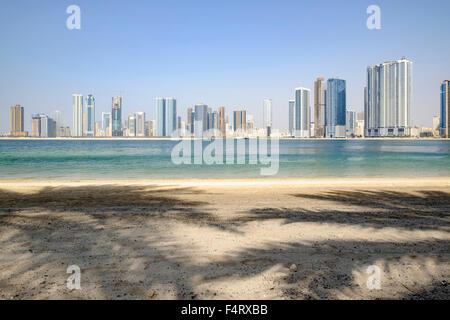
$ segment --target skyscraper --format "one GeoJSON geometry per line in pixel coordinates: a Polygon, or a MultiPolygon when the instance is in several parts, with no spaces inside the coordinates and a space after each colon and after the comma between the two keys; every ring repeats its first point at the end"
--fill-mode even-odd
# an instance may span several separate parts
{"type": "Polygon", "coordinates": [[[263,104],[263,128],[267,130],[267,135],[270,135],[270,133],[272,125],[272,100],[270,99],[264,99],[263,104]]]}
{"type": "Polygon", "coordinates": [[[145,113],[143,112],[136,112],[135,115],[136,136],[142,137],[145,136],[145,113]]]}
{"type": "Polygon", "coordinates": [[[325,114],[326,92],[326,86],[324,82],[324,78],[318,78],[314,83],[314,137],[325,137],[325,114]]]}
{"type": "Polygon", "coordinates": [[[59,110],[55,110],[53,114],[53,118],[55,122],[56,132],[56,137],[60,137],[61,135],[61,127],[63,126],[61,118],[61,112],[59,110]]]}
{"type": "Polygon", "coordinates": [[[112,136],[123,136],[122,125],[122,97],[118,96],[112,98],[112,110],[111,114],[112,128],[111,127],[112,132],[112,136]]]}
{"type": "Polygon", "coordinates": [[[36,114],[32,115],[32,137],[40,137],[41,133],[41,123],[40,116],[39,114],[36,114]]]}
{"type": "Polygon", "coordinates": [[[246,110],[239,110],[238,111],[234,111],[233,116],[234,114],[233,122],[234,126],[234,132],[239,132],[243,133],[246,132],[247,128],[246,110]]]}
{"type": "Polygon", "coordinates": [[[176,99],[172,98],[166,98],[165,100],[166,112],[166,136],[171,136],[174,131],[177,130],[177,112],[176,99]]]}
{"type": "MultiPolygon", "coordinates": [[[[80,94],[73,94],[73,123],[72,136],[76,137],[80,137],[83,136],[83,96],[80,94]]],[[[43,129],[41,126],[41,137],[43,129]]]]}
{"type": "Polygon", "coordinates": [[[195,117],[194,128],[195,136],[198,137],[202,137],[203,133],[207,131],[207,124],[208,118],[207,120],[208,114],[208,106],[203,104],[198,104],[194,106],[195,112],[195,117]]]}
{"type": "Polygon", "coordinates": [[[404,58],[400,60],[387,62],[371,67],[367,67],[367,85],[365,93],[365,133],[367,137],[386,136],[402,136],[410,134],[411,121],[410,110],[411,90],[412,68],[412,62],[404,58]]]}
{"type": "Polygon", "coordinates": [[[450,91],[449,86],[450,88],[450,82],[449,80],[445,80],[441,85],[441,106],[440,127],[441,135],[446,138],[449,138],[449,122],[450,114],[449,116],[450,106],[449,108],[450,102],[450,96],[449,98],[450,91]]]}
{"type": "Polygon", "coordinates": [[[156,136],[163,137],[167,136],[166,131],[166,124],[167,126],[166,117],[166,102],[164,98],[156,98],[155,100],[156,112],[156,136]]]}
{"type": "Polygon", "coordinates": [[[87,96],[86,101],[86,136],[92,137],[95,136],[95,98],[91,94],[87,96]]]}
{"type": "Polygon", "coordinates": [[[356,113],[355,111],[347,110],[346,115],[346,136],[349,137],[355,135],[356,123],[356,113]]]}
{"type": "Polygon", "coordinates": [[[27,134],[24,130],[24,109],[23,107],[19,105],[14,105],[16,106],[11,106],[10,113],[10,129],[11,127],[10,135],[13,136],[26,136],[27,134]]]}
{"type": "Polygon", "coordinates": [[[292,137],[293,136],[295,135],[295,100],[289,100],[289,122],[289,133],[292,137]]]}
{"type": "Polygon", "coordinates": [[[218,108],[218,128],[221,132],[222,133],[222,137],[226,137],[226,129],[225,112],[225,107],[222,106],[218,108]]]}
{"type": "Polygon", "coordinates": [[[311,120],[310,113],[310,101],[311,93],[310,89],[300,87],[295,89],[295,96],[294,119],[294,133],[295,137],[308,138],[310,137],[310,124],[311,120]]]}
{"type": "Polygon", "coordinates": [[[346,84],[345,80],[333,78],[334,79],[328,79],[327,84],[325,114],[326,137],[331,138],[346,138],[346,84]]]}
{"type": "Polygon", "coordinates": [[[134,137],[135,135],[136,137],[136,119],[134,115],[130,115],[128,118],[128,136],[134,137]]]}
{"type": "Polygon", "coordinates": [[[107,112],[102,112],[102,127],[103,135],[106,136],[111,136],[111,113],[107,112]]]}

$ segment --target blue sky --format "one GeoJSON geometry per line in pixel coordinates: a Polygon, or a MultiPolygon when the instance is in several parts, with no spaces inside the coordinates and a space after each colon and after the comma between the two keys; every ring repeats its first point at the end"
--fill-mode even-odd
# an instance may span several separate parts
{"type": "Polygon", "coordinates": [[[18,103],[25,107],[27,127],[29,131],[32,113],[51,113],[56,109],[62,110],[64,124],[72,126],[72,93],[95,94],[98,120],[102,111],[110,111],[111,96],[123,95],[124,117],[136,111],[146,111],[148,119],[155,118],[154,97],[161,96],[177,98],[179,112],[184,120],[187,107],[202,101],[213,108],[225,105],[230,116],[233,109],[246,108],[261,125],[263,98],[273,98],[274,127],[286,128],[288,121],[288,100],[293,98],[294,88],[301,86],[313,89],[313,83],[316,77],[338,77],[347,80],[347,105],[354,110],[362,110],[366,67],[405,56],[413,62],[413,95],[412,112],[414,124],[431,126],[431,117],[439,114],[439,86],[441,81],[450,78],[450,1],[351,0],[341,1],[282,1],[233,1],[185,1],[39,0],[3,0],[0,9],[0,103],[1,109],[0,132],[9,132],[9,106],[18,103]],[[81,9],[81,30],[67,30],[66,25],[66,7],[76,3],[81,9]],[[366,8],[372,4],[380,5],[382,15],[382,30],[368,30],[366,8]]]}

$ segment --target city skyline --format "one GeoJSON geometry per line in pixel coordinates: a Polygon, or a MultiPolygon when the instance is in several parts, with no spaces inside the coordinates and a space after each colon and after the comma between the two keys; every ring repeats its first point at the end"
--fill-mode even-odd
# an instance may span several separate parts
{"type": "MultiPolygon", "coordinates": [[[[155,119],[153,100],[155,96],[176,96],[182,109],[202,101],[215,108],[224,105],[228,110],[242,105],[253,115],[258,126],[262,126],[261,99],[265,96],[273,100],[273,127],[288,130],[288,120],[276,111],[288,109],[287,101],[293,99],[292,90],[298,86],[313,88],[316,77],[347,79],[347,105],[356,111],[363,111],[364,104],[365,69],[381,62],[406,57],[414,62],[411,116],[413,125],[431,126],[432,117],[439,114],[440,107],[438,83],[447,78],[450,63],[442,53],[448,51],[449,43],[432,40],[448,38],[449,30],[443,27],[447,2],[442,1],[439,6],[425,6],[419,1],[409,1],[407,7],[398,3],[379,2],[382,12],[382,29],[369,31],[365,25],[369,1],[354,1],[343,9],[331,1],[322,6],[311,3],[263,1],[256,6],[234,2],[223,4],[219,13],[209,4],[181,4],[173,14],[183,22],[170,30],[160,29],[155,11],[166,9],[167,3],[132,5],[121,11],[121,4],[104,5],[80,1],[83,19],[80,30],[72,31],[65,28],[65,3],[44,2],[37,4],[29,1],[29,10],[15,10],[17,4],[7,3],[4,12],[9,12],[8,16],[2,16],[2,34],[7,51],[1,53],[2,74],[0,86],[0,103],[5,108],[18,104],[25,106],[25,119],[36,113],[52,114],[53,110],[61,110],[64,124],[70,123],[71,103],[67,97],[74,92],[93,93],[96,98],[96,119],[109,108],[111,96],[122,96],[125,101],[123,114],[130,114],[136,110],[145,111],[151,119],[155,119]],[[303,41],[296,41],[294,35],[301,29],[310,49],[298,51],[303,41]],[[195,22],[197,16],[205,17],[209,28],[195,22]],[[321,22],[317,29],[309,29],[310,22],[319,18],[321,22]],[[304,19],[288,19],[294,12],[303,12],[304,19]],[[90,42],[90,50],[86,52],[81,44],[90,42]],[[111,42],[118,43],[117,50],[109,50],[111,42]],[[213,21],[223,21],[223,25],[212,24],[213,21]],[[141,41],[148,36],[155,41],[141,41]],[[122,21],[117,26],[109,21],[122,21]],[[47,24],[41,24],[38,19],[46,20],[47,24]],[[43,42],[38,46],[35,39],[43,42]],[[143,19],[149,15],[154,19],[143,19]],[[16,23],[6,25],[10,20],[16,23]],[[268,18],[271,23],[264,25],[268,18]],[[322,36],[328,41],[323,43],[322,36]]],[[[0,132],[9,131],[7,118],[0,120],[0,132]]],[[[25,131],[31,131],[30,121],[25,121],[25,131]]]]}

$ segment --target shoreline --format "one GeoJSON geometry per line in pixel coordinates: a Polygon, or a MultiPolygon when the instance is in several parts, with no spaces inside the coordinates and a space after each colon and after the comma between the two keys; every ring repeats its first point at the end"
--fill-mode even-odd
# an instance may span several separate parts
{"type": "MultiPolygon", "coordinates": [[[[203,138],[196,138],[184,137],[180,138],[162,137],[61,137],[49,138],[27,137],[0,137],[0,141],[73,141],[168,141],[191,140],[197,140],[203,138]]],[[[250,139],[276,139],[290,141],[450,141],[450,138],[429,137],[425,138],[401,137],[383,137],[363,138],[365,137],[357,138],[302,138],[282,137],[278,138],[256,137],[247,138],[250,139]]],[[[223,139],[246,139],[243,137],[227,137],[223,139]]]]}
{"type": "Polygon", "coordinates": [[[0,179],[0,187],[5,186],[31,186],[64,185],[68,186],[81,185],[99,185],[108,184],[131,185],[155,185],[168,186],[172,185],[191,186],[241,186],[256,185],[260,186],[265,185],[277,185],[316,186],[351,186],[361,185],[382,186],[413,186],[422,185],[445,186],[450,186],[450,176],[446,177],[381,177],[377,178],[367,177],[337,178],[266,178],[251,179],[247,178],[242,179],[226,178],[196,179],[186,179],[182,178],[178,179],[0,179]]]}

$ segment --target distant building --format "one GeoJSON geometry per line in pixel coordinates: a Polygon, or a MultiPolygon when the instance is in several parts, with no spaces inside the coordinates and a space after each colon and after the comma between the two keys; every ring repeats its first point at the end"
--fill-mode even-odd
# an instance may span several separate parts
{"type": "Polygon", "coordinates": [[[136,137],[136,119],[134,115],[130,115],[128,118],[127,126],[128,132],[128,136],[134,137],[135,135],[136,137]]]}
{"type": "MultiPolygon", "coordinates": [[[[83,136],[83,96],[80,94],[73,94],[73,128],[72,133],[74,137],[79,137],[83,136]]],[[[41,129],[42,131],[42,126],[41,129]]]]}
{"type": "Polygon", "coordinates": [[[314,83],[314,125],[315,123],[314,130],[314,137],[321,138],[325,137],[325,115],[326,93],[326,85],[323,78],[318,78],[314,83]]]}
{"type": "Polygon", "coordinates": [[[143,137],[146,135],[145,132],[145,113],[143,112],[136,112],[135,115],[136,134],[136,136],[143,137]]]}
{"type": "Polygon", "coordinates": [[[263,102],[263,127],[267,132],[267,136],[270,136],[270,133],[272,125],[272,99],[267,99],[266,97],[263,102]]]}
{"type": "Polygon", "coordinates": [[[441,135],[446,138],[449,138],[449,130],[450,108],[450,89],[449,91],[450,84],[450,80],[445,80],[441,85],[441,117],[440,115],[441,122],[440,126],[441,130],[441,135]]]}
{"type": "Polygon", "coordinates": [[[145,135],[148,137],[152,137],[156,136],[156,121],[154,120],[149,120],[145,121],[145,135]]]}
{"type": "Polygon", "coordinates": [[[203,137],[204,132],[206,132],[207,128],[207,120],[208,106],[203,104],[196,104],[194,108],[195,112],[194,127],[194,131],[195,137],[203,137]]]}
{"type": "Polygon", "coordinates": [[[345,80],[334,78],[327,80],[326,102],[325,121],[325,131],[327,138],[342,138],[346,137],[346,84],[345,80]]]}
{"type": "Polygon", "coordinates": [[[118,96],[112,98],[112,102],[111,123],[112,127],[111,132],[113,137],[118,136],[123,136],[122,125],[122,97],[118,96]]]}
{"type": "Polygon", "coordinates": [[[41,124],[40,115],[38,114],[34,114],[32,117],[32,137],[40,137],[41,133],[41,124]]]}
{"type": "Polygon", "coordinates": [[[101,127],[104,136],[110,136],[112,135],[111,128],[111,113],[109,112],[102,112],[102,123],[101,127]]]}
{"type": "Polygon", "coordinates": [[[61,135],[61,130],[60,130],[63,125],[62,122],[61,116],[61,112],[59,110],[55,110],[53,114],[53,119],[55,120],[56,126],[56,137],[60,137],[61,135]]]}
{"type": "Polygon", "coordinates": [[[289,100],[289,132],[290,136],[294,136],[295,134],[295,100],[289,100]]]}
{"type": "Polygon", "coordinates": [[[177,108],[176,99],[172,98],[166,98],[165,100],[166,114],[166,131],[165,136],[171,136],[173,132],[177,130],[177,108]]]}
{"type": "Polygon", "coordinates": [[[40,137],[48,138],[55,137],[56,137],[56,122],[51,118],[46,115],[42,114],[39,115],[40,119],[40,137]]]}
{"type": "Polygon", "coordinates": [[[351,137],[355,135],[356,121],[356,113],[355,111],[347,110],[346,115],[346,135],[347,137],[351,137]]]}
{"type": "Polygon", "coordinates": [[[404,58],[400,60],[387,62],[371,67],[367,67],[367,86],[365,90],[365,133],[366,137],[400,136],[406,136],[410,135],[411,121],[410,109],[412,72],[412,62],[404,58]]]}
{"type": "Polygon", "coordinates": [[[222,137],[226,137],[226,125],[225,116],[226,118],[225,111],[225,107],[222,106],[218,108],[218,128],[220,132],[221,130],[222,137]]]}
{"type": "Polygon", "coordinates": [[[86,136],[91,137],[95,136],[95,98],[91,94],[86,97],[86,127],[85,131],[86,136]]]}
{"type": "Polygon", "coordinates": [[[311,118],[310,114],[311,104],[311,93],[310,89],[300,87],[295,89],[295,96],[294,119],[294,133],[295,137],[302,138],[310,138],[310,126],[311,118]]]}
{"type": "Polygon", "coordinates": [[[234,132],[239,132],[243,133],[246,132],[247,128],[246,111],[244,110],[237,110],[239,111],[234,111],[233,123],[234,125],[234,132]]]}
{"type": "Polygon", "coordinates": [[[23,137],[28,135],[28,133],[24,131],[24,109],[23,107],[19,105],[14,105],[16,106],[11,106],[10,113],[10,130],[11,128],[10,135],[12,136],[19,137],[23,137]]]}

